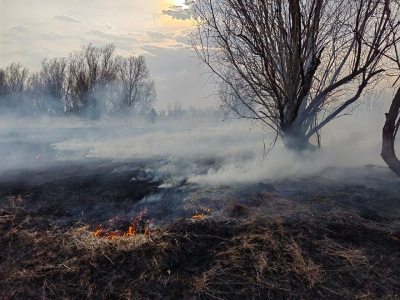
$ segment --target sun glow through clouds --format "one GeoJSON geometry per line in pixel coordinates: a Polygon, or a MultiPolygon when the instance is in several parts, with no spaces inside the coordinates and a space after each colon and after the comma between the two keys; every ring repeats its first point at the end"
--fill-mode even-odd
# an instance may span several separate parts
{"type": "Polygon", "coordinates": [[[185,0],[173,0],[173,5],[178,6],[185,6],[185,0]]]}

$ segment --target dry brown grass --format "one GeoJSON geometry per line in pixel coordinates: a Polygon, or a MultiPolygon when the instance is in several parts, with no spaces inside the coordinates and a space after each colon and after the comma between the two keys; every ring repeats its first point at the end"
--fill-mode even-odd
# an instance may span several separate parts
{"type": "MultiPolygon", "coordinates": [[[[355,214],[339,210],[315,217],[309,214],[303,214],[301,219],[288,218],[285,212],[268,217],[241,203],[233,203],[224,213],[241,210],[241,218],[221,214],[219,221],[209,217],[197,220],[182,219],[154,229],[150,237],[142,233],[128,238],[121,237],[111,240],[96,238],[90,225],[79,223],[65,231],[35,231],[33,221],[23,209],[13,210],[7,208],[0,221],[0,257],[3,262],[0,286],[3,292],[2,299],[215,299],[241,299],[245,297],[253,299],[299,299],[322,298],[345,299],[393,299],[400,292],[399,277],[400,255],[394,251],[400,247],[399,232],[372,228],[355,214]]],[[[270,196],[267,200],[285,204],[286,209],[295,210],[295,204],[270,196]]],[[[194,205],[199,208],[199,201],[194,205]]]]}
{"type": "Polygon", "coordinates": [[[311,289],[317,284],[325,281],[322,268],[305,255],[300,247],[294,239],[284,231],[283,227],[278,223],[267,223],[272,227],[264,227],[266,223],[255,220],[249,220],[238,226],[243,230],[243,234],[235,237],[228,241],[227,250],[222,251],[215,256],[212,267],[200,276],[196,276],[193,286],[195,293],[201,297],[205,296],[217,299],[238,298],[242,295],[258,295],[262,297],[263,291],[274,290],[279,290],[284,293],[291,290],[285,287],[289,280],[293,280],[303,283],[311,289]],[[227,287],[236,287],[232,292],[227,287]]]}
{"type": "Polygon", "coordinates": [[[326,246],[326,250],[324,251],[324,255],[333,255],[345,260],[349,262],[352,266],[356,267],[358,265],[369,265],[369,263],[368,258],[363,254],[364,250],[362,249],[349,249],[330,239],[326,238],[327,239],[323,242],[328,246],[326,246]]]}
{"type": "Polygon", "coordinates": [[[183,208],[188,211],[202,210],[205,209],[210,208],[213,212],[217,212],[218,215],[220,210],[221,211],[226,207],[228,203],[232,202],[235,198],[235,192],[232,188],[228,187],[213,187],[209,188],[198,189],[191,194],[190,197],[185,200],[183,204],[183,208]]]}

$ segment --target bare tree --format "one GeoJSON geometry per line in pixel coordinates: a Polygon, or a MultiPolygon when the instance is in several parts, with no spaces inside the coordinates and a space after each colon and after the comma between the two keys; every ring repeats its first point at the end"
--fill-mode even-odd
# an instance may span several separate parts
{"type": "Polygon", "coordinates": [[[9,93],[7,83],[6,73],[4,69],[0,69],[0,108],[4,108],[6,106],[6,102],[7,102],[6,98],[9,93]]]}
{"type": "Polygon", "coordinates": [[[153,108],[155,103],[156,103],[157,97],[155,85],[155,83],[153,79],[148,78],[145,82],[143,82],[139,88],[139,93],[140,95],[138,103],[136,107],[137,111],[142,114],[144,113],[148,113],[153,108]]]}
{"type": "Polygon", "coordinates": [[[391,104],[390,109],[388,113],[386,113],[386,120],[385,124],[383,128],[382,143],[382,148],[381,155],[384,160],[391,169],[400,177],[400,162],[396,155],[394,145],[397,132],[399,128],[400,122],[399,114],[400,106],[400,88],[399,88],[391,104]]]}
{"type": "Polygon", "coordinates": [[[121,108],[125,109],[130,108],[143,112],[150,110],[153,106],[156,100],[156,95],[154,81],[150,78],[150,74],[146,64],[145,58],[142,56],[137,57],[131,56],[126,58],[122,57],[118,57],[118,76],[122,86],[121,108]]]}
{"type": "Polygon", "coordinates": [[[113,55],[116,47],[112,44],[101,47],[96,47],[90,44],[80,51],[72,53],[69,58],[68,75],[68,101],[69,111],[76,112],[80,114],[88,116],[94,119],[99,118],[101,113],[107,110],[107,101],[111,102],[113,83],[117,78],[117,68],[113,55]]]}
{"type": "Polygon", "coordinates": [[[99,70],[98,75],[95,82],[94,87],[94,96],[97,107],[98,114],[105,113],[109,111],[114,101],[114,98],[118,97],[118,64],[114,55],[116,48],[114,44],[109,44],[105,46],[98,48],[99,62],[98,60],[99,70]]]}
{"type": "MultiPolygon", "coordinates": [[[[8,90],[7,83],[6,73],[4,69],[0,69],[0,99],[2,99],[8,94],[8,90]]],[[[1,104],[1,100],[0,102],[1,104]]]]}
{"type": "Polygon", "coordinates": [[[8,91],[10,94],[16,97],[20,97],[25,89],[29,73],[29,70],[25,67],[24,67],[19,63],[12,63],[5,69],[6,77],[6,83],[8,91]]]}
{"type": "Polygon", "coordinates": [[[393,39],[393,32],[399,31],[399,8],[396,0],[248,0],[198,0],[194,7],[194,17],[197,23],[197,29],[191,38],[192,45],[201,60],[208,65],[220,86],[219,95],[223,102],[241,117],[258,120],[281,137],[286,147],[299,150],[309,148],[309,139],[318,133],[327,123],[344,114],[360,97],[366,89],[382,77],[386,62],[385,55],[397,41],[393,39]],[[242,108],[238,109],[237,103],[242,103],[242,108]]]}
{"type": "Polygon", "coordinates": [[[88,80],[87,85],[88,90],[86,91],[86,95],[84,104],[81,109],[81,112],[93,119],[98,119],[100,114],[99,107],[98,94],[100,87],[100,82],[99,82],[101,71],[101,67],[100,63],[101,59],[101,49],[90,44],[83,48],[84,56],[86,61],[87,67],[87,75],[86,79],[88,80]]]}
{"type": "Polygon", "coordinates": [[[9,108],[22,108],[31,113],[33,108],[42,113],[55,114],[65,112],[72,113],[98,120],[101,114],[110,112],[114,106],[122,109],[133,108],[139,112],[149,112],[156,101],[156,95],[154,81],[150,78],[150,74],[143,56],[126,58],[114,56],[115,46],[111,44],[101,47],[96,47],[90,44],[79,51],[72,52],[68,58],[50,59],[45,58],[42,62],[42,67],[40,71],[29,76],[28,69],[19,64],[13,63],[5,69],[0,69],[0,98],[2,106],[5,102],[9,108]]]}
{"type": "Polygon", "coordinates": [[[40,73],[32,73],[30,77],[29,78],[29,88],[27,92],[32,99],[33,101],[33,108],[38,111],[45,111],[45,90],[44,85],[39,74],[40,73]]]}
{"type": "Polygon", "coordinates": [[[181,117],[184,115],[184,111],[182,107],[182,102],[177,99],[178,100],[175,100],[173,105],[169,104],[168,103],[167,110],[168,117],[181,117]]]}
{"type": "Polygon", "coordinates": [[[30,83],[29,95],[34,98],[35,107],[39,110],[53,114],[58,114],[64,112],[64,101],[66,85],[66,75],[67,61],[65,58],[57,59],[57,58],[49,60],[45,58],[42,61],[42,68],[40,72],[31,76],[29,81],[30,83]]]}
{"type": "MultiPolygon", "coordinates": [[[[400,176],[400,162],[396,155],[395,150],[395,141],[398,130],[400,126],[400,119],[399,115],[400,111],[400,87],[399,87],[390,105],[389,112],[385,114],[386,120],[383,128],[382,137],[382,148],[381,155],[383,159],[387,164],[391,170],[399,176],[400,176]]],[[[397,43],[395,44],[392,52],[388,57],[392,62],[395,66],[395,71],[397,74],[400,70],[400,55],[397,43]]],[[[395,82],[394,85],[400,80],[400,75],[395,82]]],[[[394,33],[394,37],[396,37],[396,33],[394,33]]]]}
{"type": "Polygon", "coordinates": [[[68,79],[67,92],[68,96],[67,105],[67,110],[74,113],[80,113],[82,107],[83,107],[89,102],[88,97],[90,86],[90,80],[86,63],[84,55],[82,52],[74,52],[70,54],[68,61],[68,79]]]}
{"type": "Polygon", "coordinates": [[[100,59],[100,72],[99,77],[97,81],[102,85],[106,85],[111,82],[117,79],[117,68],[118,66],[114,57],[114,53],[116,49],[115,45],[113,44],[109,44],[99,49],[100,59]]]}
{"type": "MultiPolygon", "coordinates": [[[[28,107],[27,99],[24,94],[26,86],[28,81],[29,71],[26,67],[24,67],[19,63],[15,63],[13,62],[3,70],[0,71],[0,84],[1,94],[0,96],[2,99],[1,103],[4,108],[11,109],[25,109],[25,112],[30,111],[28,107]]],[[[19,113],[23,113],[23,110],[20,110],[19,113]]]]}

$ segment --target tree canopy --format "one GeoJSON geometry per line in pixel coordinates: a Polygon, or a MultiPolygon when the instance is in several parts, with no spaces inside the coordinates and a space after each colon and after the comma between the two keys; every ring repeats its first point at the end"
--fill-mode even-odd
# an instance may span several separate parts
{"type": "Polygon", "coordinates": [[[282,138],[286,147],[303,150],[309,146],[309,139],[318,134],[325,125],[342,114],[358,100],[367,89],[383,77],[388,63],[387,54],[391,51],[398,40],[396,34],[399,29],[399,3],[395,0],[257,0],[198,0],[194,7],[194,16],[198,29],[192,34],[191,42],[200,59],[209,67],[218,85],[217,94],[224,104],[240,117],[254,119],[259,121],[282,138]]]}

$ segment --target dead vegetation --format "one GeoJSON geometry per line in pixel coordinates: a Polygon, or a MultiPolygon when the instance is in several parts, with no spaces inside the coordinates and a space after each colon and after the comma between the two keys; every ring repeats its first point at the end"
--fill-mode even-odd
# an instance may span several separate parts
{"type": "Polygon", "coordinates": [[[12,214],[0,216],[0,249],[2,299],[243,299],[244,295],[249,299],[308,299],[315,298],[352,299],[394,299],[400,295],[400,232],[371,226],[353,212],[335,211],[315,216],[305,215],[301,218],[267,218],[250,212],[251,208],[241,204],[232,204],[232,213],[246,211],[247,218],[235,218],[229,216],[218,221],[209,217],[201,219],[181,219],[167,225],[155,228],[150,236],[139,234],[129,238],[119,237],[113,240],[94,238],[92,226],[79,223],[65,232],[47,231],[37,232],[24,208],[7,207],[2,210],[12,214]]]}
{"type": "MultiPolygon", "coordinates": [[[[4,182],[0,205],[0,296],[2,300],[22,299],[264,299],[395,299],[400,297],[400,209],[398,198],[398,182],[379,183],[381,189],[309,178],[302,181],[300,186],[295,180],[268,184],[262,183],[239,187],[197,188],[187,185],[182,193],[178,188],[169,190],[159,205],[149,206],[146,218],[150,219],[151,235],[145,235],[143,229],[132,237],[118,236],[112,240],[94,237],[98,225],[111,229],[108,216],[115,217],[119,209],[123,212],[133,200],[124,200],[120,206],[110,207],[110,198],[103,194],[85,196],[80,185],[69,183],[60,189],[75,194],[74,186],[81,193],[73,202],[61,204],[67,208],[72,207],[81,199],[96,212],[103,208],[106,216],[98,217],[86,209],[81,221],[63,222],[58,220],[71,218],[69,210],[51,210],[67,193],[56,194],[55,184],[50,181],[41,185],[20,185],[19,190],[4,182]],[[192,218],[196,211],[202,218],[192,218]],[[95,207],[90,201],[96,198],[95,207]]],[[[119,187],[112,194],[116,200],[130,192],[119,187]]],[[[132,184],[129,189],[138,190],[148,186],[152,192],[155,187],[141,183],[132,184]]],[[[105,183],[95,180],[88,181],[93,189],[105,183]]],[[[109,186],[120,177],[108,179],[109,186]]]]}

